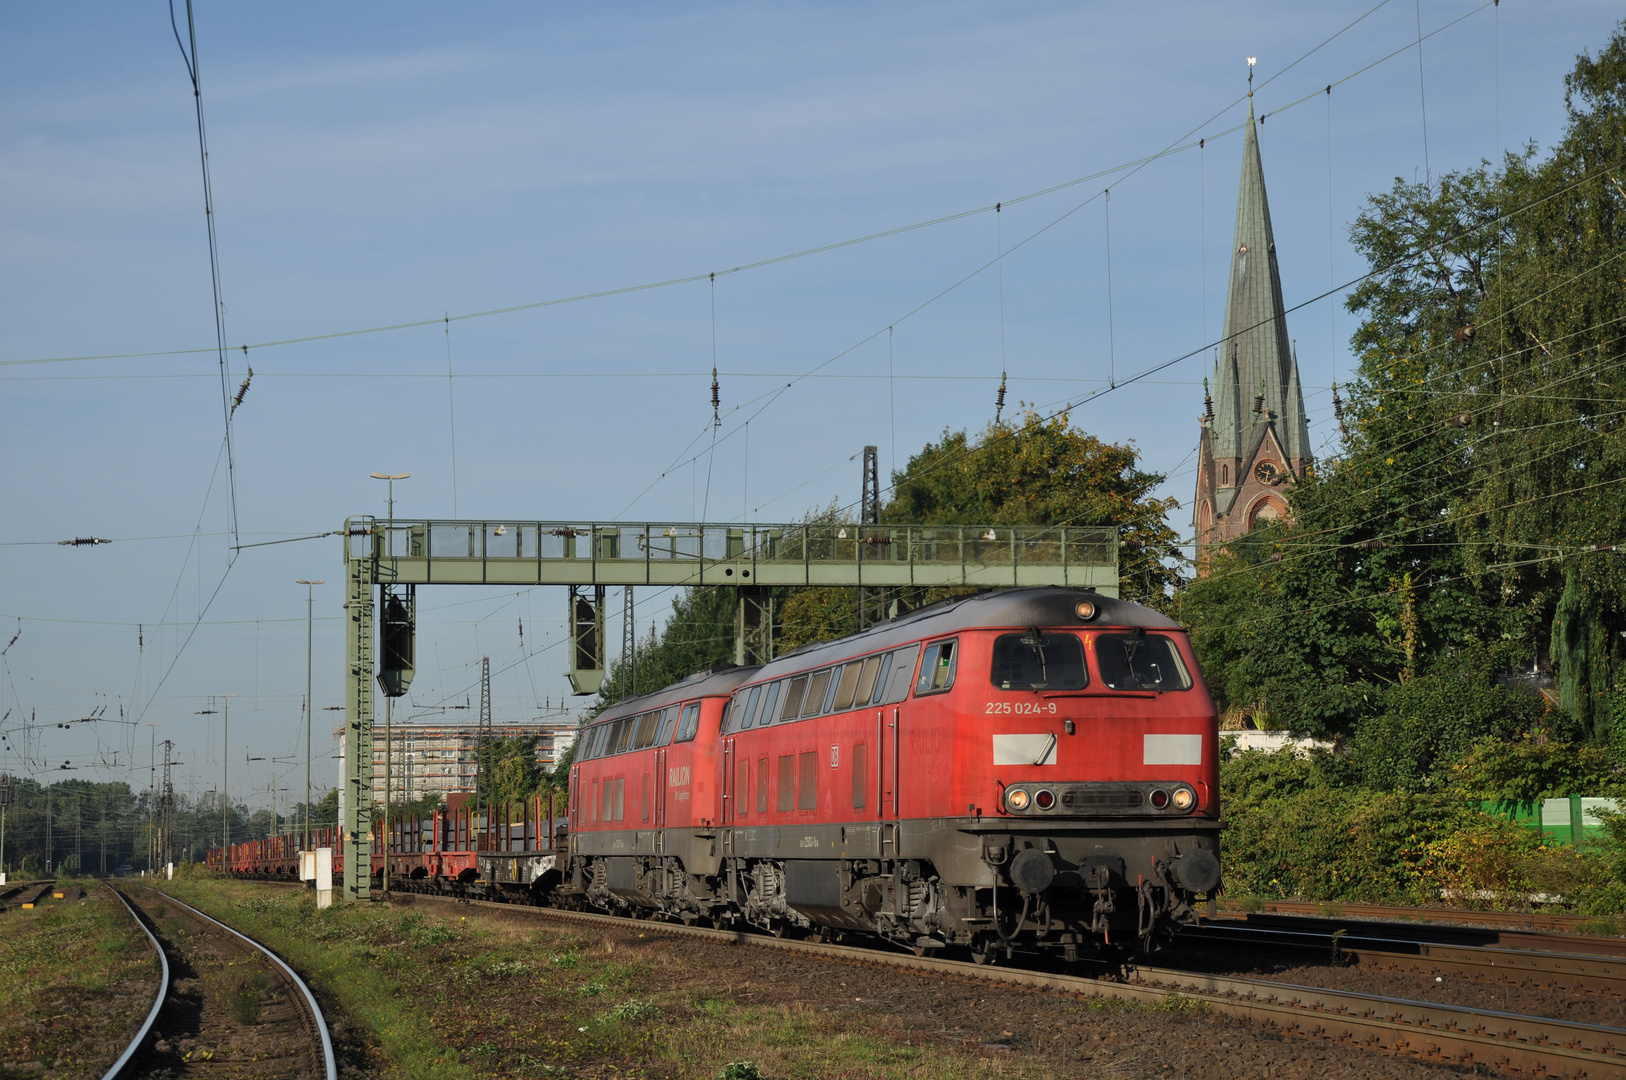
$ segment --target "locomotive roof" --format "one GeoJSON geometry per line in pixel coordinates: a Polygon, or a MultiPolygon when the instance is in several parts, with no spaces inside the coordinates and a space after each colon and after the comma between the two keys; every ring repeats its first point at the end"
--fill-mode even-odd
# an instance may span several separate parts
{"type": "Polygon", "coordinates": [[[1180,630],[1180,624],[1144,605],[1078,589],[1041,587],[996,590],[938,602],[841,639],[805,645],[776,659],[751,676],[751,680],[771,678],[921,640],[968,629],[1008,627],[1076,628],[1137,627],[1180,630]],[[1088,623],[1079,619],[1073,607],[1086,596],[1097,605],[1097,613],[1088,623]]]}
{"type": "Polygon", "coordinates": [[[756,666],[728,666],[693,673],[682,680],[659,690],[629,698],[607,709],[586,726],[658,708],[703,696],[727,696],[740,684],[746,681],[760,669],[756,666]]]}

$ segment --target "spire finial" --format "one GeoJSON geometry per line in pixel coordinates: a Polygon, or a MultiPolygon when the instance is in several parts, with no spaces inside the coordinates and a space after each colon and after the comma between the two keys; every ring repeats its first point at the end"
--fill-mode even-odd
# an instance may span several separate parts
{"type": "Polygon", "coordinates": [[[1248,71],[1248,97],[1251,99],[1253,95],[1253,69],[1257,62],[1257,57],[1247,57],[1248,71]]]}

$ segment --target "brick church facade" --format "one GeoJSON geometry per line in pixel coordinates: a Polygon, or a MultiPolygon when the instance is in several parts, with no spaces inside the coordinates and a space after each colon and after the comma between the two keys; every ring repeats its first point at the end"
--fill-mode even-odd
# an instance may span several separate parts
{"type": "Polygon", "coordinates": [[[1287,331],[1279,272],[1255,123],[1250,100],[1223,335],[1210,386],[1208,379],[1201,425],[1193,522],[1199,572],[1205,572],[1213,551],[1264,523],[1289,518],[1288,492],[1312,465],[1307,423],[1296,358],[1287,331]]]}

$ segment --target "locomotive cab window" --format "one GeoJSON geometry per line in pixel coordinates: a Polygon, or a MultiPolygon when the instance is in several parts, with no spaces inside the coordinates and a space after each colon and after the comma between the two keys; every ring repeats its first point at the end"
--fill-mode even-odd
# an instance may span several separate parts
{"type": "Polygon", "coordinates": [[[994,643],[991,676],[993,685],[1002,690],[1077,690],[1089,685],[1081,639],[1070,633],[1044,633],[1036,628],[1025,632],[1002,634],[994,643]]]}
{"type": "Polygon", "coordinates": [[[675,720],[679,711],[676,706],[669,706],[661,712],[661,719],[655,745],[664,746],[668,744],[673,731],[675,720]]]}
{"type": "Polygon", "coordinates": [[[915,663],[920,654],[920,646],[910,646],[894,652],[883,658],[880,677],[877,681],[873,705],[891,704],[903,701],[908,695],[915,667],[915,663]]]}
{"type": "Polygon", "coordinates": [[[957,641],[952,639],[927,646],[915,690],[916,696],[947,691],[952,688],[956,664],[957,641]]]}
{"type": "MultiPolygon", "coordinates": [[[[754,716],[762,694],[763,688],[759,686],[751,689],[745,699],[744,708],[736,708],[733,712],[736,721],[731,725],[734,730],[745,730],[752,726],[754,716]]],[[[737,700],[741,695],[736,695],[737,700]]]]}
{"type": "Polygon", "coordinates": [[[1095,652],[1102,680],[1112,690],[1181,691],[1191,689],[1192,682],[1174,642],[1168,637],[1158,634],[1104,634],[1096,639],[1095,652]]]}
{"type": "Polygon", "coordinates": [[[681,742],[693,740],[697,734],[701,705],[697,702],[684,705],[678,727],[676,741],[681,742]]]}

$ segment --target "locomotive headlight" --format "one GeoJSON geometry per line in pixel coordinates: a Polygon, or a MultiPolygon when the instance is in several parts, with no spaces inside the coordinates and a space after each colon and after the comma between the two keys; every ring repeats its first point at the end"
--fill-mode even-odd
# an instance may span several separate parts
{"type": "Polygon", "coordinates": [[[1083,621],[1088,621],[1094,618],[1097,613],[1097,606],[1093,601],[1087,600],[1081,600],[1075,606],[1075,612],[1078,618],[1083,621]]]}
{"type": "Polygon", "coordinates": [[[1172,795],[1172,803],[1175,810],[1184,811],[1191,809],[1194,803],[1194,792],[1188,788],[1177,788],[1172,795]]]}
{"type": "Polygon", "coordinates": [[[1020,812],[1028,807],[1030,800],[1029,794],[1025,789],[1013,788],[1007,792],[1006,799],[1007,805],[1011,810],[1020,812]]]}

